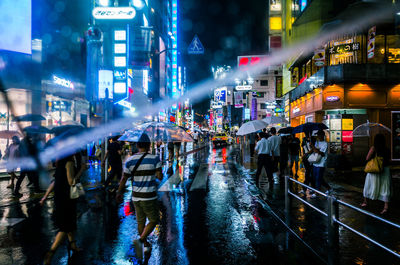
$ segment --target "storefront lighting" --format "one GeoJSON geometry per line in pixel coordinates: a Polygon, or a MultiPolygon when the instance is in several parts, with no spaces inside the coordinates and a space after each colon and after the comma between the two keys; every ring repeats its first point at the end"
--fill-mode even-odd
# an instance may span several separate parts
{"type": "Polygon", "coordinates": [[[92,14],[95,19],[103,20],[104,19],[110,20],[125,19],[132,19],[135,17],[136,13],[135,9],[132,7],[97,7],[93,9],[92,14]]]}

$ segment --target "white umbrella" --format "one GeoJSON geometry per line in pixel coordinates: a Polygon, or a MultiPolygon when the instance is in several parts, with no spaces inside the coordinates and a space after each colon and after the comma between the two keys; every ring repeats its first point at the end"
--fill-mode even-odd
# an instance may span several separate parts
{"type": "Polygon", "coordinates": [[[290,122],[283,117],[271,116],[270,116],[265,118],[262,120],[268,124],[287,124],[290,122]]]}
{"type": "Polygon", "coordinates": [[[263,129],[267,127],[268,125],[265,121],[261,120],[254,120],[243,124],[239,129],[237,133],[237,135],[244,135],[252,133],[263,129]]]}

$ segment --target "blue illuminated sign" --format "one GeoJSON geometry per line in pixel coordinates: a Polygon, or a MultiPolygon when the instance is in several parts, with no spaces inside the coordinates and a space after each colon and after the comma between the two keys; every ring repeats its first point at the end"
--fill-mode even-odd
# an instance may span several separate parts
{"type": "Polygon", "coordinates": [[[178,22],[178,0],[172,0],[172,33],[171,37],[172,41],[172,72],[171,70],[172,76],[171,81],[172,93],[172,97],[174,98],[178,98],[180,94],[179,92],[178,85],[178,58],[177,54],[178,32],[177,28],[178,22]]]}

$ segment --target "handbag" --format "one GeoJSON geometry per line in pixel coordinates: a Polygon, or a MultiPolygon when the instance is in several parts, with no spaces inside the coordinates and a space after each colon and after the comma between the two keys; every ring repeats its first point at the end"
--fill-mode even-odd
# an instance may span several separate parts
{"type": "Polygon", "coordinates": [[[85,195],[85,192],[82,184],[80,183],[75,183],[75,179],[73,185],[70,186],[70,199],[76,199],[80,197],[85,195]]]}
{"type": "Polygon", "coordinates": [[[307,159],[309,163],[314,164],[314,163],[318,163],[322,158],[322,156],[318,153],[311,153],[313,154],[309,155],[308,159],[307,159]]]}
{"type": "Polygon", "coordinates": [[[364,171],[367,173],[379,173],[383,171],[383,157],[377,156],[375,156],[375,157],[368,161],[365,167],[364,171]]]}

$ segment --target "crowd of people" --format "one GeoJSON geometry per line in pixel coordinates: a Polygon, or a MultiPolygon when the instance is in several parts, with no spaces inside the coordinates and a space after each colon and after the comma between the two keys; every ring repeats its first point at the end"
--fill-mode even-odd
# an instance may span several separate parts
{"type": "MultiPolygon", "coordinates": [[[[294,135],[290,134],[286,134],[278,136],[273,126],[268,132],[264,128],[262,132],[257,133],[253,133],[248,136],[251,158],[257,153],[257,170],[255,176],[256,187],[260,187],[260,176],[264,167],[268,180],[269,188],[273,188],[273,184],[279,184],[280,180],[287,174],[292,178],[299,179],[298,175],[300,164],[304,169],[304,179],[303,183],[321,192],[324,187],[327,194],[333,190],[324,177],[328,155],[328,144],[325,138],[325,132],[319,129],[315,136],[307,135],[301,140],[294,135]]],[[[365,163],[367,163],[376,157],[380,157],[382,161],[382,168],[379,172],[367,173],[363,193],[364,199],[361,206],[366,208],[369,200],[381,200],[384,204],[381,214],[387,213],[389,206],[389,201],[392,192],[391,175],[389,164],[390,160],[390,150],[386,147],[385,138],[383,134],[377,134],[374,139],[374,143],[367,154],[365,163]]],[[[313,198],[317,196],[312,190],[303,186],[299,193],[305,194],[309,198],[313,198]]]]}

